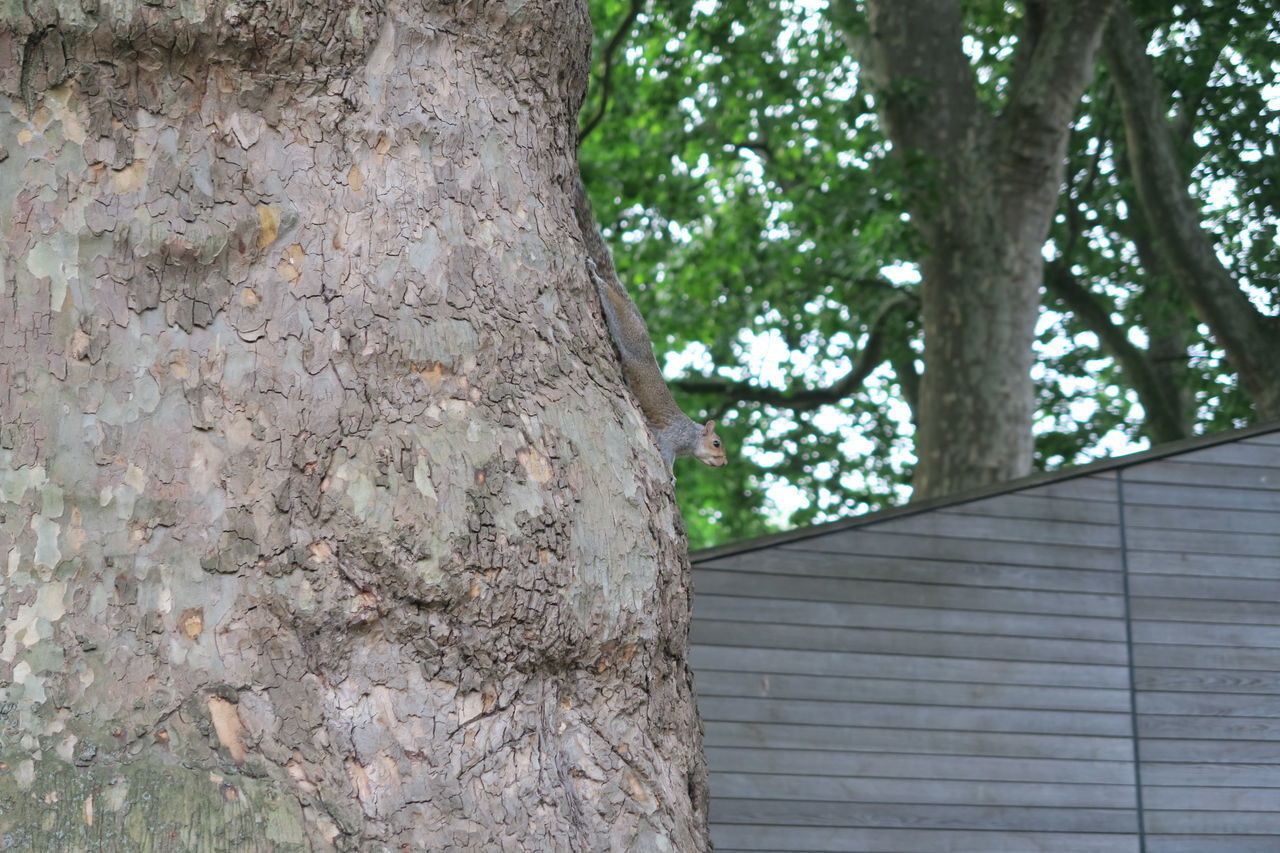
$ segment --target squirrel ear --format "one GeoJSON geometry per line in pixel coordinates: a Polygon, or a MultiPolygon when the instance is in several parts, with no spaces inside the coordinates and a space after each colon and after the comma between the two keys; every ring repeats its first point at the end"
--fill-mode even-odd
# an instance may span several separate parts
{"type": "Polygon", "coordinates": [[[705,423],[703,431],[704,435],[709,435],[713,433],[716,424],[716,420],[710,420],[705,423]]]}

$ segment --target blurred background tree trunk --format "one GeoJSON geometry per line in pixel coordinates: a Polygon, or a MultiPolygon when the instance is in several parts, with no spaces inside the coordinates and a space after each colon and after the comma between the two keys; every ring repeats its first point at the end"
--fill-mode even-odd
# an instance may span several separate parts
{"type": "Polygon", "coordinates": [[[690,593],[682,527],[665,470],[622,386],[586,274],[570,201],[576,175],[577,112],[586,82],[591,25],[580,2],[438,3],[365,7],[303,0],[248,4],[32,3],[0,27],[0,229],[0,563],[3,567],[1,834],[15,850],[705,850],[705,766],[685,655],[690,593]]]}

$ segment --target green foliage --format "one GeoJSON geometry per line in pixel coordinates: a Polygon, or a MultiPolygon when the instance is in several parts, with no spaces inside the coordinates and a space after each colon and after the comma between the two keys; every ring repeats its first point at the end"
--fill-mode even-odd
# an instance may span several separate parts
{"type": "MultiPolygon", "coordinates": [[[[681,462],[678,484],[693,544],[705,545],[899,502],[908,495],[912,467],[910,404],[923,341],[911,294],[914,265],[925,249],[906,212],[905,193],[939,192],[926,165],[892,157],[851,46],[867,33],[862,3],[845,0],[828,11],[821,0],[710,0],[638,3],[592,0],[596,70],[583,112],[585,126],[600,114],[580,146],[583,175],[624,279],[647,318],[659,354],[674,354],[673,379],[698,380],[698,393],[677,393],[687,412],[719,418],[732,465],[718,470],[681,462]],[[770,396],[828,387],[855,367],[872,338],[883,344],[868,380],[855,392],[826,404],[791,409],[770,396]],[[769,493],[790,495],[801,507],[785,519],[767,500],[769,493]]],[[[1186,140],[1187,161],[1223,258],[1257,303],[1273,314],[1280,305],[1280,247],[1276,240],[1280,163],[1274,152],[1280,131],[1280,26],[1265,2],[1173,6],[1153,2],[1133,3],[1152,35],[1151,50],[1171,98],[1170,112],[1186,140]]],[[[1124,165],[1122,123],[1104,71],[1081,102],[1069,152],[1068,187],[1048,247],[1182,395],[1186,431],[1205,431],[1248,422],[1252,410],[1212,337],[1153,262],[1145,245],[1160,222],[1141,223],[1124,165]]],[[[1141,443],[1150,433],[1130,377],[1090,324],[1052,297],[1046,299],[1038,350],[1037,465],[1051,467],[1101,456],[1118,435],[1141,443]]],[[[1021,3],[965,0],[966,48],[981,101],[997,113],[1014,70],[1014,55],[1023,23],[1021,3]]]]}

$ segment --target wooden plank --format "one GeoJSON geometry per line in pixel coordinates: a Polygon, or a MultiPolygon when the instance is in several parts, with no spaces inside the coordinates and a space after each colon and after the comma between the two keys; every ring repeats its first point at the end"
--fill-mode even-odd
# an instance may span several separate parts
{"type": "Polygon", "coordinates": [[[1280,629],[1262,625],[1241,625],[1188,622],[1163,622],[1135,620],[1132,626],[1132,635],[1134,643],[1151,644],[1190,644],[1206,646],[1223,646],[1241,649],[1280,649],[1280,629]]]}
{"type": "Polygon", "coordinates": [[[1280,432],[1272,432],[1251,436],[1240,441],[1248,445],[1256,445],[1273,446],[1280,445],[1280,432]]]}
{"type": "Polygon", "coordinates": [[[704,722],[731,722],[876,728],[948,730],[980,732],[1087,735],[1109,737],[1129,737],[1132,731],[1132,721],[1128,713],[997,709],[798,700],[699,697],[698,707],[704,722]]]}
{"type": "Polygon", "coordinates": [[[1050,518],[1037,519],[953,513],[943,510],[888,520],[859,532],[863,535],[875,533],[909,534],[913,536],[944,537],[962,540],[980,540],[992,547],[1007,550],[1012,546],[1031,543],[1037,546],[1054,547],[1086,545],[1097,548],[1119,548],[1120,536],[1116,513],[1103,524],[1068,521],[1050,518]]]}
{"type": "MultiPolygon", "coordinates": [[[[1056,544],[1043,544],[1032,541],[1000,541],[931,535],[923,535],[919,532],[895,532],[885,524],[850,529],[777,546],[780,550],[801,550],[831,553],[952,560],[1021,566],[1105,570],[1115,570],[1119,565],[1119,551],[1109,534],[1095,546],[1085,539],[1080,545],[1056,544]]],[[[893,521],[904,521],[928,516],[913,516],[893,521]]]]}
{"type": "Polygon", "coordinates": [[[1280,719],[1273,717],[1248,717],[1240,715],[1221,716],[1184,714],[1164,715],[1145,714],[1138,717],[1138,731],[1141,738],[1252,740],[1280,741],[1280,719]]]}
{"type": "MultiPolygon", "coordinates": [[[[1134,549],[1163,552],[1187,552],[1220,555],[1225,558],[1237,556],[1270,557],[1280,562],[1280,535],[1249,533],[1213,532],[1195,529],[1150,529],[1133,527],[1127,533],[1130,547],[1134,549]]],[[[1196,511],[1187,509],[1188,516],[1196,511]]]]}
{"type": "Polygon", "coordinates": [[[1268,512],[1280,511],[1280,491],[1252,489],[1239,489],[1228,486],[1129,482],[1125,481],[1125,497],[1126,515],[1131,507],[1147,505],[1152,506],[1198,507],[1217,510],[1238,510],[1268,512]]]}
{"type": "Polygon", "coordinates": [[[1079,593],[1045,592],[1027,590],[985,589],[939,584],[919,584],[873,581],[854,582],[815,578],[755,575],[747,582],[740,572],[727,572],[702,568],[695,578],[695,587],[700,592],[725,595],[744,594],[749,597],[791,600],[852,602],[915,607],[1021,613],[1039,613],[1118,618],[1123,615],[1123,600],[1118,596],[1079,593]]]}
{"type": "Polygon", "coordinates": [[[1136,578],[1139,574],[1158,574],[1170,576],[1194,576],[1251,579],[1272,579],[1276,577],[1276,562],[1274,558],[1238,556],[1225,559],[1219,555],[1141,551],[1131,550],[1128,556],[1129,568],[1132,576],[1136,578]]]}
{"type": "MultiPolygon", "coordinates": [[[[853,628],[698,619],[693,622],[691,636],[694,643],[705,645],[751,646],[818,651],[835,651],[1016,661],[1046,661],[1083,664],[1127,665],[1127,651],[1123,643],[1050,638],[1034,638],[934,632],[920,628],[899,630],[853,628]]],[[[994,625],[1000,618],[988,615],[985,620],[994,625]]],[[[1275,631],[1280,639],[1280,629],[1265,629],[1275,631]]],[[[1213,626],[1228,630],[1229,626],[1213,626]]]]}
{"type": "Polygon", "coordinates": [[[897,556],[873,556],[806,551],[800,548],[787,549],[770,548],[694,563],[695,578],[707,569],[817,578],[876,580],[917,583],[1094,593],[1121,593],[1123,584],[1119,564],[1107,570],[1079,570],[998,565],[940,559],[935,560],[908,558],[897,556]]]}
{"type": "Polygon", "coordinates": [[[1280,694],[1280,674],[1272,670],[1165,668],[1144,666],[1135,669],[1135,682],[1138,690],[1203,692],[1211,694],[1280,694]]]}
{"type": "Polygon", "coordinates": [[[1182,835],[1148,834],[1146,849],[1149,853],[1276,853],[1277,848],[1275,838],[1263,836],[1219,835],[1182,835]]]}
{"type": "Polygon", "coordinates": [[[1267,789],[1274,802],[1280,802],[1280,776],[1280,764],[1270,763],[1226,762],[1208,763],[1204,762],[1150,761],[1143,760],[1142,773],[1145,792],[1149,787],[1173,786],[1184,787],[1202,791],[1215,788],[1227,791],[1243,789],[1267,789]]]}
{"type": "Polygon", "coordinates": [[[1280,449],[1264,441],[1257,442],[1251,440],[1227,442],[1210,447],[1186,452],[1175,457],[1177,461],[1196,464],[1252,466],[1262,468],[1280,468],[1280,449]]]}
{"type": "MultiPolygon", "coordinates": [[[[1156,810],[1194,810],[1280,812],[1280,798],[1275,790],[1262,787],[1246,786],[1248,777],[1232,779],[1235,784],[1228,786],[1182,786],[1176,787],[1144,785],[1144,806],[1156,810]]],[[[1278,769],[1273,766],[1266,769],[1268,775],[1275,777],[1278,769]]],[[[1261,767],[1256,775],[1261,776],[1261,767]]],[[[1091,786],[1082,786],[1089,790],[1091,786]]]]}
{"type": "MultiPolygon", "coordinates": [[[[864,728],[816,725],[795,725],[709,721],[705,725],[705,744],[719,747],[765,747],[777,749],[825,749],[1023,758],[1076,759],[1119,761],[1132,759],[1132,747],[1129,738],[1092,736],[977,732],[868,727],[864,728]]],[[[1231,745],[1233,741],[1215,741],[1210,743],[1231,745]]]]}
{"type": "Polygon", "coordinates": [[[724,773],[712,771],[709,782],[712,798],[827,801],[842,802],[998,806],[1035,806],[1061,808],[1135,808],[1135,793],[1132,785],[1107,785],[979,781],[964,780],[866,778],[815,776],[806,774],[724,773]]]}
{"type": "Polygon", "coordinates": [[[1132,599],[1130,609],[1133,618],[1143,620],[1158,620],[1196,622],[1217,622],[1247,625],[1280,625],[1280,602],[1262,601],[1222,601],[1205,599],[1140,597],[1132,599]]]}
{"type": "Polygon", "coordinates": [[[1136,695],[1136,706],[1139,714],[1238,717],[1265,717],[1280,718],[1280,702],[1273,695],[1227,694],[1202,691],[1193,692],[1165,692],[1139,691],[1136,695]]]}
{"type": "Polygon", "coordinates": [[[1105,525],[1118,525],[1118,512],[1114,485],[1108,485],[1109,493],[1104,500],[1092,500],[1054,497],[1040,494],[1034,490],[1012,493],[944,507],[931,511],[928,515],[940,514],[969,517],[973,516],[1056,521],[1105,525]]]}
{"type": "Polygon", "coordinates": [[[1112,808],[1092,809],[970,806],[915,804],[748,800],[718,798],[711,801],[710,818],[714,823],[727,824],[828,826],[858,828],[912,828],[1073,832],[1135,832],[1137,828],[1136,813],[1131,809],[1112,808]]]}
{"type": "MultiPolygon", "coordinates": [[[[1140,746],[1145,769],[1146,762],[1208,762],[1229,764],[1246,763],[1280,764],[1280,742],[1264,740],[1204,740],[1185,738],[1175,739],[1143,738],[1140,746]]],[[[1280,776],[1280,767],[1276,772],[1280,776]]]]}
{"type": "Polygon", "coordinates": [[[1280,488],[1280,467],[1267,467],[1248,465],[1209,464],[1181,461],[1181,459],[1162,459],[1135,465],[1124,469],[1125,494],[1128,500],[1129,483],[1157,483],[1173,485],[1214,486],[1271,491],[1280,488]]]}
{"type": "Polygon", "coordinates": [[[691,652],[694,672],[711,669],[755,673],[774,673],[883,678],[889,676],[905,680],[954,681],[1000,685],[1040,685],[1052,687],[1092,686],[1111,689],[1126,688],[1129,682],[1127,667],[1046,663],[978,661],[955,658],[944,660],[932,657],[763,649],[759,648],[693,645],[691,652]]]}
{"type": "MultiPolygon", "coordinates": [[[[1094,687],[1058,687],[976,684],[942,681],[921,681],[784,674],[727,672],[717,670],[697,669],[695,688],[700,699],[704,697],[745,697],[791,699],[816,699],[933,705],[957,705],[975,708],[981,707],[1126,712],[1130,710],[1129,691],[1122,689],[1102,689],[1094,687]]],[[[1273,701],[1266,697],[1258,697],[1264,701],[1273,701]]]]}
{"type": "Polygon", "coordinates": [[[774,853],[910,853],[1032,853],[1138,853],[1138,840],[1135,834],[1016,832],[943,830],[770,826],[713,823],[711,835],[715,850],[763,851],[774,853]]]}
{"type": "Polygon", "coordinates": [[[1280,848],[1280,812],[1207,811],[1199,810],[1168,811],[1149,809],[1144,809],[1146,829],[1153,834],[1205,834],[1271,836],[1273,844],[1280,848]]]}
{"type": "Polygon", "coordinates": [[[1206,669],[1235,670],[1264,670],[1274,666],[1276,662],[1276,651],[1272,649],[1258,649],[1172,644],[1137,644],[1134,649],[1134,663],[1140,667],[1206,669]]]}
{"type": "MultiPolygon", "coordinates": [[[[1183,598],[1195,600],[1225,600],[1251,602],[1280,602],[1280,579],[1261,580],[1195,576],[1142,574],[1131,577],[1130,584],[1132,598],[1183,598]]],[[[1280,578],[1280,559],[1273,566],[1274,578],[1280,578]]]]}
{"type": "Polygon", "coordinates": [[[907,626],[922,626],[932,631],[1121,642],[1125,641],[1125,628],[1122,619],[1038,614],[1001,614],[996,620],[981,611],[936,609],[826,601],[821,602],[772,599],[766,602],[753,598],[699,592],[695,604],[695,628],[699,620],[715,620],[821,626],[856,626],[865,628],[901,629],[907,626]]]}
{"type": "Polygon", "coordinates": [[[1198,506],[1190,503],[1186,506],[1146,506],[1134,504],[1126,500],[1125,513],[1127,529],[1150,528],[1154,529],[1276,535],[1280,530],[1280,521],[1275,510],[1256,510],[1249,508],[1215,509],[1198,506]]]}
{"type": "Polygon", "coordinates": [[[1131,786],[1134,779],[1132,760],[1113,761],[965,756],[847,751],[724,747],[710,745],[707,750],[708,764],[714,771],[771,774],[801,774],[814,777],[845,777],[875,779],[891,778],[924,780],[939,779],[1027,783],[1068,783],[1086,785],[1131,786]]]}

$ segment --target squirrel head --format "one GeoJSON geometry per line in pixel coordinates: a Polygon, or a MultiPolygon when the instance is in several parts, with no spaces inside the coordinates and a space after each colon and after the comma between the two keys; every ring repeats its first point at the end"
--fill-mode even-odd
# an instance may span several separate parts
{"type": "Polygon", "coordinates": [[[710,420],[704,425],[693,455],[702,462],[713,467],[721,467],[727,464],[727,457],[721,441],[715,431],[715,420],[710,420]]]}

